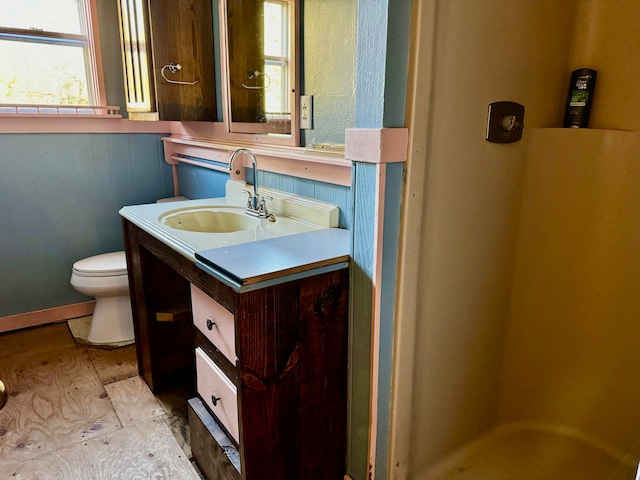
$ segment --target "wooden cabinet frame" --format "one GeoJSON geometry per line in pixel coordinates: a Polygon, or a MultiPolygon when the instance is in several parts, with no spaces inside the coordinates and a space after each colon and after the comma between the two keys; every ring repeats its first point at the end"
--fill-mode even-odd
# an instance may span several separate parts
{"type": "MultiPolygon", "coordinates": [[[[348,292],[349,272],[347,268],[246,292],[239,293],[196,267],[194,262],[171,249],[124,218],[123,223],[140,374],[155,393],[178,380],[194,376],[194,346],[199,345],[238,387],[241,475],[236,478],[294,480],[303,478],[328,479],[342,478],[346,471],[346,437],[348,292]],[[237,364],[233,364],[187,321],[160,322],[155,319],[159,309],[182,307],[190,303],[189,282],[194,284],[235,316],[237,364]]],[[[196,456],[197,462],[206,462],[205,458],[196,456]]],[[[200,428],[195,437],[203,436],[200,428]]]]}

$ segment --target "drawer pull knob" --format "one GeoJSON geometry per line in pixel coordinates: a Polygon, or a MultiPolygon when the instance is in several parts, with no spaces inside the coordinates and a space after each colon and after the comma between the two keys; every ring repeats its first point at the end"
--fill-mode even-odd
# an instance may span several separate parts
{"type": "Polygon", "coordinates": [[[220,397],[217,397],[213,395],[211,397],[211,401],[213,405],[213,406],[217,406],[218,401],[222,400],[221,399],[220,397]]]}
{"type": "Polygon", "coordinates": [[[207,329],[211,331],[215,325],[217,328],[216,322],[212,321],[212,319],[208,318],[206,322],[207,329]]]}

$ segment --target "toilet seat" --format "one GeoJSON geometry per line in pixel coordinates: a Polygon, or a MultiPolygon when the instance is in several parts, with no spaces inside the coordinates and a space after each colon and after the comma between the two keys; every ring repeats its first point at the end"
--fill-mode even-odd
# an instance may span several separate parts
{"type": "Polygon", "coordinates": [[[114,276],[127,275],[126,257],[124,251],[102,254],[86,258],[78,261],[73,264],[73,273],[78,276],[87,277],[110,277],[114,276]]]}

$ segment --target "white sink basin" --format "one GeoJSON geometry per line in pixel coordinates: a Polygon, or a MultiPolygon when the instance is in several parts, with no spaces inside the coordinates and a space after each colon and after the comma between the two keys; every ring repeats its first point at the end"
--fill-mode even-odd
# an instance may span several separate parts
{"type": "Polygon", "coordinates": [[[275,215],[275,221],[253,217],[245,214],[247,185],[228,180],[225,197],[125,206],[120,211],[120,215],[191,260],[195,261],[195,252],[256,241],[331,227],[336,227],[338,223],[338,208],[334,205],[264,188],[262,194],[274,197],[269,203],[270,209],[275,215]]]}
{"type": "Polygon", "coordinates": [[[244,212],[244,208],[215,206],[206,206],[188,207],[179,209],[171,210],[162,214],[158,219],[162,224],[172,228],[191,232],[214,233],[230,233],[247,230],[252,230],[260,227],[260,223],[259,219],[249,216],[244,212]]]}

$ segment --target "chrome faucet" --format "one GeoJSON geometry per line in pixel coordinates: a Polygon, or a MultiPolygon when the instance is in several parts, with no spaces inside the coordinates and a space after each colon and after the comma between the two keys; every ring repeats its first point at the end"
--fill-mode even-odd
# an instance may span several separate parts
{"type": "Polygon", "coordinates": [[[251,159],[254,172],[253,191],[254,191],[253,195],[247,191],[248,197],[246,213],[255,216],[262,218],[266,218],[270,216],[266,204],[266,200],[271,198],[264,195],[261,199],[258,190],[258,171],[257,160],[254,154],[249,149],[241,148],[234,151],[229,158],[229,171],[233,171],[233,163],[236,156],[240,154],[245,154],[251,159]]]}

